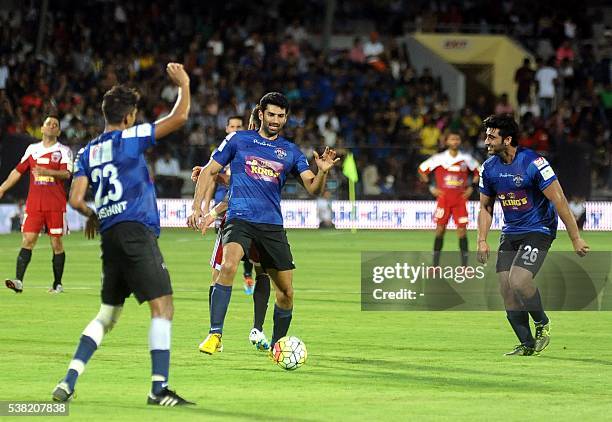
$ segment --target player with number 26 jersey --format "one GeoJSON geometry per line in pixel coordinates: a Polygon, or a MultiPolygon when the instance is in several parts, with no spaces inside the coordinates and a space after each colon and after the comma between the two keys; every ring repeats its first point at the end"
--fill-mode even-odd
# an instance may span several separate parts
{"type": "Polygon", "coordinates": [[[118,223],[128,221],[142,222],[159,237],[160,230],[159,215],[157,209],[155,189],[149,174],[143,153],[147,149],[155,144],[154,125],[148,123],[131,127],[122,131],[105,132],[92,141],[80,151],[75,164],[75,177],[82,176],[87,176],[95,194],[95,204],[100,224],[100,229],[102,233],[118,223]]]}

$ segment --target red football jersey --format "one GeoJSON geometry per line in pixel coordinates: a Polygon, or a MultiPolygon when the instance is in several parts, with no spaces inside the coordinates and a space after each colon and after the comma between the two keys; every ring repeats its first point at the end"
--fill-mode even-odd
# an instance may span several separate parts
{"type": "Polygon", "coordinates": [[[29,170],[30,172],[30,178],[29,191],[26,203],[26,212],[47,211],[65,211],[67,202],[64,181],[50,176],[35,176],[32,172],[33,168],[37,166],[53,170],[67,170],[72,173],[73,162],[71,150],[63,144],[57,143],[52,146],[47,148],[43,146],[43,142],[39,142],[34,144],[29,145],[20,163],[16,166],[16,170],[22,174],[29,170]]]}
{"type": "Polygon", "coordinates": [[[479,163],[470,155],[460,151],[454,158],[447,149],[446,151],[433,155],[419,166],[419,172],[426,174],[433,172],[437,187],[443,191],[445,195],[452,196],[460,196],[468,186],[468,177],[472,172],[474,177],[478,176],[479,163]]]}

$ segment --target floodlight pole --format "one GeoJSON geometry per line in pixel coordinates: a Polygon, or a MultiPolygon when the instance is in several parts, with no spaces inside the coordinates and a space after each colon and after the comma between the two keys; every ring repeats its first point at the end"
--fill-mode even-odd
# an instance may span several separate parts
{"type": "Polygon", "coordinates": [[[43,0],[39,20],[39,26],[36,45],[35,54],[37,55],[41,54],[42,46],[45,34],[45,28],[47,19],[49,0],[43,0]]]}
{"type": "Polygon", "coordinates": [[[329,53],[330,43],[332,34],[333,26],[334,16],[336,5],[336,0],[326,0],[325,5],[325,16],[323,32],[322,43],[322,50],[324,54],[329,53]]]}

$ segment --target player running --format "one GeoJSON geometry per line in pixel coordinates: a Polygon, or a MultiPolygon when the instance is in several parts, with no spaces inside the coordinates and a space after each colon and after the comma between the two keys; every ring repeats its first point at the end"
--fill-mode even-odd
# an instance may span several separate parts
{"type": "Polygon", "coordinates": [[[296,175],[310,194],[318,194],[323,190],[328,172],[339,159],[335,159],[335,151],[327,148],[320,157],[315,152],[315,160],[318,170],[316,176],[310,169],[306,158],[297,146],[279,135],[286,122],[289,105],[285,95],[273,92],[263,96],[259,103],[261,126],[258,131],[235,132],[227,136],[214,153],[211,160],[201,172],[189,222],[191,227],[199,227],[202,208],[207,209],[208,203],[202,204],[207,187],[213,184],[216,176],[225,165],[230,164],[232,174],[230,183],[227,222],[223,231],[223,256],[222,265],[211,296],[210,313],[211,328],[202,348],[212,354],[221,340],[224,321],[231,295],[233,279],[241,259],[254,242],[260,254],[262,267],[269,273],[276,287],[276,300],[273,317],[274,325],[270,347],[287,333],[292,318],[293,300],[292,271],[295,267],[283,223],[280,202],[281,190],[289,174],[296,175]]]}
{"type": "MultiPolygon", "coordinates": [[[[253,326],[249,334],[249,340],[257,350],[264,351],[269,349],[269,342],[264,333],[263,326],[267,310],[270,294],[270,279],[259,263],[259,254],[253,242],[248,253],[243,259],[244,264],[249,263],[252,269],[255,264],[256,280],[253,290],[254,317],[253,326]]],[[[223,254],[222,236],[225,223],[225,214],[228,207],[228,201],[227,188],[229,181],[228,175],[224,173],[217,176],[218,181],[215,196],[215,207],[202,218],[201,231],[204,235],[209,226],[214,222],[220,219],[219,228],[215,242],[210,263],[212,268],[212,281],[209,290],[209,307],[213,288],[221,267],[223,254]],[[223,198],[218,199],[219,186],[226,187],[223,198]]],[[[251,113],[248,129],[253,130],[258,128],[260,124],[258,116],[259,107],[255,106],[251,113]]],[[[196,166],[192,171],[192,180],[197,181],[200,172],[203,167],[196,166]]],[[[210,203],[212,190],[208,189],[205,195],[205,202],[210,203]]],[[[202,342],[199,346],[200,351],[209,354],[209,350],[203,347],[206,342],[202,342]]],[[[213,353],[223,351],[223,346],[220,342],[213,353]]],[[[226,131],[229,135],[228,129],[232,123],[230,117],[226,131]]],[[[238,130],[242,130],[233,125],[238,130]]],[[[242,119],[239,124],[242,125],[242,119]]]]}
{"type": "Polygon", "coordinates": [[[495,115],[487,118],[483,123],[486,133],[485,143],[491,157],[482,164],[480,175],[480,210],[478,220],[478,260],[485,264],[490,252],[487,237],[491,224],[495,197],[499,198],[505,221],[500,240],[499,252],[496,267],[508,320],[520,342],[507,356],[526,356],[541,352],[550,342],[550,320],[544,311],[539,291],[533,282],[556,235],[558,220],[557,212],[565,225],[575,251],[580,256],[584,256],[590,248],[581,237],[561,187],[553,170],[548,161],[531,150],[518,146],[518,126],[511,115],[495,115]],[[529,320],[530,314],[535,324],[535,339],[532,335],[529,320]]]}
{"type": "Polygon", "coordinates": [[[431,193],[437,200],[437,205],[434,215],[434,220],[436,227],[434,246],[434,266],[438,266],[447,224],[452,216],[457,227],[457,233],[461,254],[461,264],[466,267],[468,259],[468,242],[466,229],[468,222],[467,202],[473,191],[472,184],[478,183],[478,171],[479,163],[470,155],[459,150],[461,143],[461,136],[457,133],[451,132],[446,135],[445,143],[448,149],[443,152],[435,154],[420,164],[418,171],[421,178],[425,183],[429,183],[429,174],[433,172],[434,176],[429,189],[431,193]]]}
{"type": "Polygon", "coordinates": [[[32,255],[32,251],[39,237],[41,230],[45,228],[50,239],[53,252],[52,265],[54,280],[49,293],[63,293],[62,278],[66,256],[64,250],[62,238],[66,231],[65,216],[67,199],[64,185],[65,181],[71,177],[73,162],[72,153],[68,147],[58,142],[58,138],[61,132],[59,118],[50,114],[43,123],[41,130],[43,135],[42,141],[28,146],[20,162],[0,186],[0,198],[12,187],[17,183],[26,171],[30,170],[30,181],[25,216],[22,226],[22,244],[17,259],[15,279],[5,279],[5,285],[17,293],[22,293],[24,276],[32,255]]]}
{"type": "Polygon", "coordinates": [[[170,360],[171,326],[173,311],[172,289],[168,271],[157,243],[160,225],[154,186],[151,181],[143,153],[155,144],[156,140],[176,131],[187,121],[190,106],[189,77],[180,64],[169,63],[166,70],[170,79],[179,87],[177,100],[170,114],[154,123],[134,126],[139,96],[135,90],[119,85],[105,93],[102,105],[105,121],[105,131],[81,150],[77,159],[75,175],[70,194],[70,205],[88,218],[86,225],[86,236],[93,239],[99,221],[102,255],[102,272],[101,305],[99,313],[85,328],[65,378],[57,385],[52,395],[53,400],[64,402],[73,397],[77,379],[83,372],[88,361],[100,345],[105,334],[113,328],[121,313],[125,300],[133,292],[139,303],[148,302],[151,312],[151,323],[149,333],[149,345],[152,364],[152,385],[146,404],[165,406],[192,405],[167,387],[170,360]],[[84,198],[90,183],[95,193],[96,212],[88,207],[84,198]]]}

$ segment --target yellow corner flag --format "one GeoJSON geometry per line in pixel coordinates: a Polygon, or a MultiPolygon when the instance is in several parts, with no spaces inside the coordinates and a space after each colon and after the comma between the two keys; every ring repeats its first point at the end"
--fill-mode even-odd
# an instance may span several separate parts
{"type": "MultiPolygon", "coordinates": [[[[349,152],[344,160],[342,169],[343,173],[349,181],[349,200],[352,206],[351,219],[356,222],[356,215],[357,209],[356,205],[355,184],[358,180],[358,176],[357,167],[352,152],[349,152]]],[[[356,233],[356,229],[354,226],[350,229],[352,233],[356,233]]]]}
{"type": "Polygon", "coordinates": [[[352,153],[349,151],[343,163],[342,172],[350,181],[354,183],[358,181],[358,176],[357,167],[352,153]]]}

